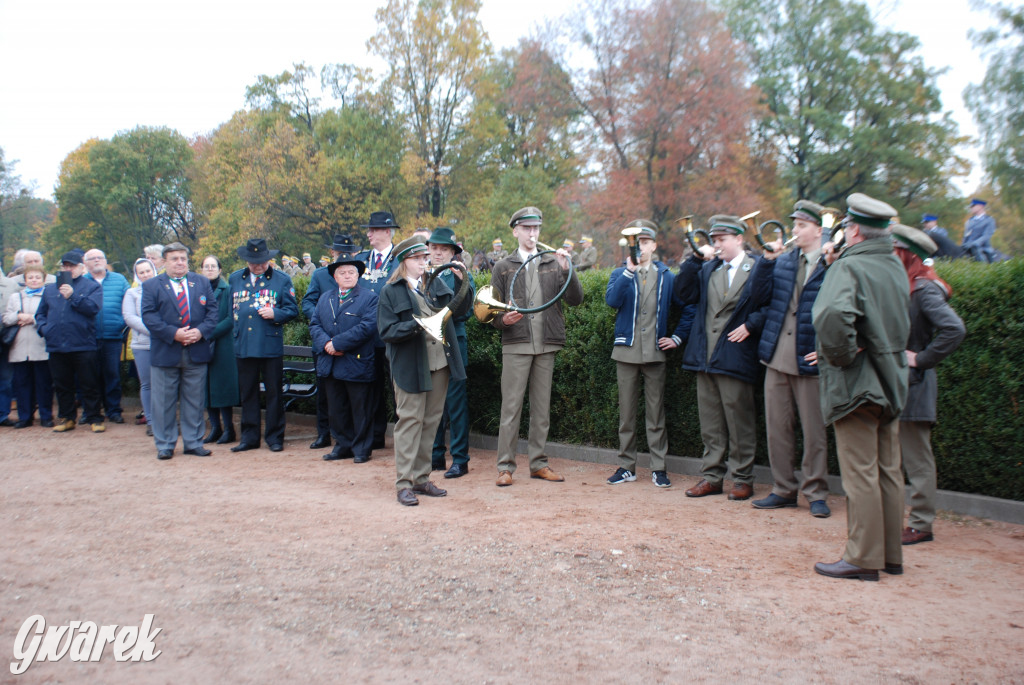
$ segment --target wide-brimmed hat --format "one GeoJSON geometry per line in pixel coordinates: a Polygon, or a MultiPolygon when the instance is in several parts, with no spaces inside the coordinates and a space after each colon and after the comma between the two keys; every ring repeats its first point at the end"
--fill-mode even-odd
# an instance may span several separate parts
{"type": "Polygon", "coordinates": [[[266,240],[263,238],[253,238],[248,240],[246,245],[238,248],[237,251],[238,256],[247,262],[252,263],[265,263],[279,254],[279,250],[271,250],[267,248],[266,240]]]}
{"type": "Polygon", "coordinates": [[[447,227],[437,227],[426,241],[427,245],[434,244],[448,246],[454,248],[456,255],[462,251],[461,246],[456,242],[453,230],[447,227]]]}
{"type": "Polygon", "coordinates": [[[348,265],[356,267],[360,276],[365,272],[366,264],[361,260],[353,258],[346,258],[342,257],[327,266],[328,272],[333,279],[335,272],[339,266],[348,265]]]}
{"type": "Polygon", "coordinates": [[[402,241],[394,248],[395,260],[400,262],[408,258],[419,254],[428,252],[427,246],[419,237],[413,236],[402,241]]]}
{"type": "Polygon", "coordinates": [[[324,245],[330,250],[344,254],[355,254],[361,251],[360,246],[355,243],[348,234],[334,234],[332,245],[324,245]]]}
{"type": "Polygon", "coordinates": [[[369,221],[366,225],[360,227],[365,229],[380,228],[396,229],[400,227],[395,220],[391,212],[381,211],[371,213],[369,221]]]}

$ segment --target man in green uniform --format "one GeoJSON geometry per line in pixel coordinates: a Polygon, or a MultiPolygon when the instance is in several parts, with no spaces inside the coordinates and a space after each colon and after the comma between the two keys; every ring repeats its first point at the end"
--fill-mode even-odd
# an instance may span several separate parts
{"type": "Polygon", "coordinates": [[[857,192],[849,197],[844,249],[829,269],[811,312],[817,340],[822,410],[825,421],[834,426],[843,487],[847,495],[848,540],[843,558],[834,563],[815,563],[815,571],[825,576],[877,581],[880,569],[895,575],[903,572],[901,538],[904,499],[898,434],[899,416],[906,403],[908,387],[908,370],[905,352],[909,334],[909,283],[903,265],[893,253],[890,222],[896,211],[889,205],[857,192]]]}

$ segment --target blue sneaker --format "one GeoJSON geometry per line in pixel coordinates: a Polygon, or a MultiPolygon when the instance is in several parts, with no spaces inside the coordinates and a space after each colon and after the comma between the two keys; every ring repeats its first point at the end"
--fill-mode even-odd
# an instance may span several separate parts
{"type": "Polygon", "coordinates": [[[632,482],[636,480],[635,474],[629,470],[620,467],[612,476],[607,479],[607,483],[612,484],[619,484],[627,482],[632,482]]]}
{"type": "Polygon", "coordinates": [[[667,488],[671,486],[671,483],[667,476],[666,471],[652,471],[652,481],[658,488],[667,488]]]}
{"type": "Polygon", "coordinates": [[[830,518],[831,512],[825,500],[817,500],[810,502],[810,511],[811,515],[817,518],[830,518]]]}
{"type": "Polygon", "coordinates": [[[785,498],[773,493],[762,499],[753,501],[752,506],[759,509],[773,509],[791,507],[797,507],[797,498],[785,498]]]}

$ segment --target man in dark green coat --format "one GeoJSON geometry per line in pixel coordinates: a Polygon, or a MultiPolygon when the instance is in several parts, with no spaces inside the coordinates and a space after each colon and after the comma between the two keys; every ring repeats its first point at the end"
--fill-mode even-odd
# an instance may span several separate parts
{"type": "Polygon", "coordinates": [[[823,419],[834,426],[843,486],[847,494],[848,540],[843,558],[833,564],[815,563],[815,571],[825,576],[878,581],[880,569],[892,574],[902,574],[901,532],[904,500],[897,421],[907,399],[908,369],[905,352],[909,334],[909,283],[903,265],[893,253],[890,222],[897,211],[887,204],[859,193],[849,196],[845,248],[830,267],[811,312],[817,339],[823,419]]]}

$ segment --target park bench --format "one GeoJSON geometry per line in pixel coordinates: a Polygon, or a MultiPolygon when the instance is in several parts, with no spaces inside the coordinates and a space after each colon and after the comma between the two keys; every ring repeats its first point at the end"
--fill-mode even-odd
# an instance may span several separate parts
{"type": "MultiPolygon", "coordinates": [[[[293,346],[285,345],[284,350],[282,395],[285,399],[284,408],[286,412],[293,402],[300,399],[313,398],[318,390],[315,381],[315,365],[311,346],[293,346]]],[[[261,382],[260,387],[261,392],[265,392],[265,386],[261,382]]]]}

